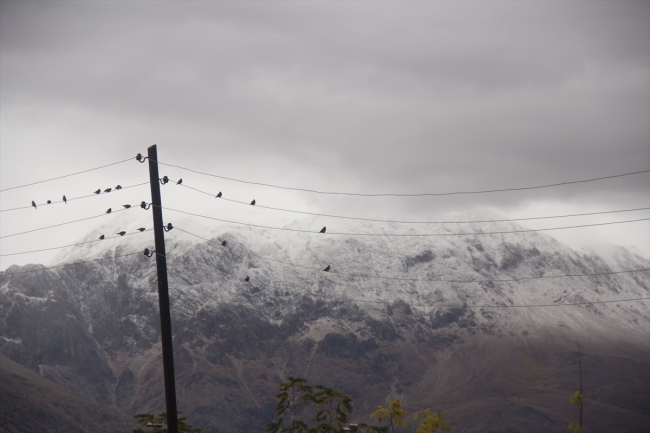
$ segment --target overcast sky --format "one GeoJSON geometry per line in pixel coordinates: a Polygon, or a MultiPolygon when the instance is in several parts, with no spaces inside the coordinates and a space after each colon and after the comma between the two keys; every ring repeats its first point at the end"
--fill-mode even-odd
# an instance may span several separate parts
{"type": "MultiPolygon", "coordinates": [[[[0,185],[2,189],[130,158],[158,143],[159,160],[238,179],[321,190],[376,193],[415,193],[519,187],[607,176],[650,168],[650,2],[222,2],[113,2],[1,1],[0,6],[0,185]]],[[[491,209],[510,218],[650,207],[650,176],[646,174],[556,188],[467,196],[412,198],[343,198],[252,187],[162,167],[160,172],[206,191],[222,191],[231,198],[285,208],[376,218],[435,219],[476,209],[491,209]]],[[[148,181],[147,165],[133,161],[103,170],[0,194],[0,209],[89,194],[95,189],[148,181]]],[[[150,199],[146,186],[103,197],[0,214],[2,235],[103,213],[106,207],[150,199]]],[[[650,224],[646,222],[546,233],[576,248],[612,243],[630,247],[648,257],[650,253],[650,224]]],[[[186,189],[181,193],[167,186],[162,203],[254,223],[284,225],[297,217],[216,202],[186,189]]],[[[94,221],[0,240],[1,254],[73,243],[98,224],[94,221]]],[[[536,228],[644,218],[650,213],[640,212],[527,223],[526,227],[536,228]]],[[[1,257],[0,270],[12,264],[52,261],[52,253],[1,257]]]]}

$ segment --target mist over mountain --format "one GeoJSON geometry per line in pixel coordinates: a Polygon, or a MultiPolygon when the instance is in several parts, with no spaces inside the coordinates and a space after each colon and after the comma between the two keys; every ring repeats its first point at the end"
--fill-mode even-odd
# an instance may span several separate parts
{"type": "MultiPolygon", "coordinates": [[[[650,268],[650,261],[623,248],[602,255],[576,251],[539,232],[485,234],[525,229],[514,222],[451,224],[420,226],[343,221],[323,234],[317,233],[327,221],[317,218],[300,219],[278,230],[229,225],[213,225],[168,214],[176,229],[166,234],[178,407],[194,426],[209,432],[260,432],[273,417],[277,385],[290,374],[346,392],[354,401],[353,421],[369,421],[368,415],[388,398],[400,398],[409,413],[428,408],[444,412],[454,432],[563,432],[578,415],[567,399],[578,388],[577,339],[583,352],[585,431],[650,431],[650,300],[592,304],[586,302],[650,297],[650,272],[607,273],[650,268]],[[585,277],[553,277],[584,274],[605,274],[585,277]],[[310,230],[314,235],[291,231],[310,230]]],[[[154,260],[139,253],[154,246],[151,231],[67,249],[57,262],[104,259],[24,274],[43,265],[12,266],[0,275],[0,356],[1,374],[20,369],[25,386],[43,380],[41,398],[45,401],[61,399],[57,393],[69,393],[101,413],[115,413],[110,422],[123,427],[135,413],[164,411],[157,286],[154,260]]],[[[149,212],[127,211],[79,240],[96,240],[99,235],[150,227],[149,212]]],[[[33,405],[2,406],[0,418],[19,423],[37,416],[33,405]]],[[[459,217],[454,221],[497,220],[499,216],[482,210],[459,217]]],[[[6,396],[11,382],[1,382],[0,393],[6,396]]],[[[60,431],[49,425],[50,430],[18,429],[8,431],[60,431]]]]}

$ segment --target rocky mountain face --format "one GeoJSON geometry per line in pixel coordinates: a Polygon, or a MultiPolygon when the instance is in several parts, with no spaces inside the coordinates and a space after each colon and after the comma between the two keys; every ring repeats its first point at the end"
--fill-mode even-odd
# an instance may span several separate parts
{"type": "MultiPolygon", "coordinates": [[[[354,400],[353,420],[368,422],[368,415],[389,398],[400,398],[409,413],[429,408],[444,412],[454,432],[564,432],[579,412],[567,399],[579,387],[577,340],[581,345],[585,402],[584,431],[650,432],[650,300],[557,307],[553,304],[650,297],[650,272],[553,278],[558,275],[587,274],[650,268],[650,262],[623,249],[606,259],[596,255],[579,253],[540,233],[488,234],[484,232],[522,230],[516,223],[450,224],[427,229],[428,237],[404,237],[424,230],[349,222],[340,232],[370,234],[366,236],[305,234],[226,226],[209,232],[181,220],[167,238],[178,407],[193,425],[207,432],[262,432],[273,415],[278,384],[290,374],[346,392],[354,400]],[[211,243],[191,236],[188,232],[212,239],[211,243]],[[330,264],[330,273],[319,271],[330,264]],[[549,307],[520,307],[543,304],[549,307]]],[[[13,266],[0,275],[0,355],[9,359],[0,368],[22,368],[23,384],[48,382],[40,397],[49,404],[15,405],[22,392],[10,394],[6,380],[0,386],[0,421],[9,416],[5,400],[12,402],[12,422],[38,417],[37,406],[56,412],[49,403],[64,391],[93,408],[116,431],[123,431],[133,413],[164,411],[157,286],[154,261],[141,254],[29,273],[18,272],[37,269],[42,265],[13,266]]],[[[99,251],[81,248],[68,253],[65,260],[108,258],[154,245],[151,239],[141,238],[99,251]]],[[[290,224],[287,229],[320,228],[319,221],[307,220],[290,224]]],[[[10,431],[64,431],[42,427],[10,431]]],[[[83,431],[99,431],[88,425],[83,431]]]]}

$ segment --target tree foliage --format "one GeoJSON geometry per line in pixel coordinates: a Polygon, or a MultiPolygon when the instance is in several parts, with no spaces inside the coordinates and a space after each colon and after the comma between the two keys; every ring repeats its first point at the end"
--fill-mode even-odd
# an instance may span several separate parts
{"type": "MultiPolygon", "coordinates": [[[[275,417],[274,421],[266,425],[266,432],[271,433],[342,433],[346,432],[359,433],[395,433],[395,429],[407,427],[406,417],[407,413],[401,406],[401,401],[397,399],[389,401],[387,409],[381,406],[369,416],[386,425],[382,426],[369,425],[361,423],[348,425],[353,408],[351,399],[343,393],[321,385],[310,386],[305,379],[290,377],[280,385],[280,392],[276,396],[277,401],[275,417]]],[[[440,431],[447,433],[451,431],[451,427],[444,423],[444,415],[427,409],[416,433],[434,433],[440,431]]]]}
{"type": "Polygon", "coordinates": [[[579,408],[582,406],[582,402],[583,398],[581,393],[579,392],[581,391],[576,391],[570,398],[570,404],[576,404],[579,408]]]}
{"type": "MultiPolygon", "coordinates": [[[[451,427],[444,422],[444,414],[440,413],[432,413],[430,409],[426,409],[424,417],[420,423],[419,427],[417,428],[416,433],[434,433],[440,430],[441,431],[446,433],[451,432],[451,427]]],[[[413,418],[417,420],[417,415],[413,418]]]]}
{"type": "Polygon", "coordinates": [[[274,422],[267,424],[266,429],[268,433],[306,433],[310,431],[309,427],[303,420],[299,418],[300,410],[300,406],[305,406],[314,401],[313,394],[313,388],[307,384],[307,380],[300,378],[296,378],[289,376],[286,381],[280,384],[280,393],[276,395],[277,400],[276,413],[276,419],[274,422]]]}
{"type": "Polygon", "coordinates": [[[280,385],[280,393],[276,395],[277,403],[274,421],[266,425],[266,432],[271,433],[341,433],[346,431],[365,433],[386,433],[387,429],[380,427],[363,424],[352,424],[347,427],[343,425],[349,423],[349,416],[353,409],[351,398],[343,393],[321,385],[310,386],[305,379],[290,377],[280,385]]]}
{"type": "MultiPolygon", "coordinates": [[[[401,406],[401,402],[398,398],[394,400],[390,400],[387,408],[379,406],[377,410],[370,415],[370,417],[376,419],[380,422],[386,422],[387,426],[384,428],[391,433],[395,433],[395,429],[405,429],[407,426],[407,412],[401,406]]],[[[426,409],[423,418],[416,430],[416,433],[434,433],[440,431],[446,433],[451,432],[451,427],[444,422],[444,414],[440,413],[433,413],[430,409],[426,409]]],[[[412,420],[418,420],[420,414],[415,413],[412,420]]]]}
{"type": "Polygon", "coordinates": [[[582,433],[582,429],[579,425],[572,423],[570,423],[568,427],[574,433],[582,433]]]}
{"type": "Polygon", "coordinates": [[[581,391],[577,391],[570,397],[569,401],[571,405],[575,404],[578,408],[580,413],[580,425],[572,423],[568,426],[570,430],[574,433],[582,433],[582,411],[583,397],[581,391]]]}
{"type": "Polygon", "coordinates": [[[406,428],[407,424],[406,419],[407,414],[406,411],[401,408],[401,402],[398,398],[394,400],[390,400],[387,408],[379,406],[377,410],[370,415],[370,417],[380,422],[386,421],[391,433],[394,433],[396,427],[406,428]]]}

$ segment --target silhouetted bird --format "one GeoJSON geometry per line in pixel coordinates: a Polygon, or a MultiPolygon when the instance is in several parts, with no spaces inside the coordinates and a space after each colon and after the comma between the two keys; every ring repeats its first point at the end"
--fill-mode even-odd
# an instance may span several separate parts
{"type": "Polygon", "coordinates": [[[227,242],[225,241],[226,240],[222,241],[221,245],[224,246],[226,246],[227,242]]]}
{"type": "Polygon", "coordinates": [[[99,238],[99,240],[101,240],[105,239],[105,236],[103,235],[102,234],[99,238]]]}
{"type": "Polygon", "coordinates": [[[118,184],[115,188],[115,190],[120,190],[122,189],[121,185],[118,184]]]}
{"type": "Polygon", "coordinates": [[[96,194],[100,194],[101,193],[101,189],[99,189],[94,192],[96,194]]]}
{"type": "Polygon", "coordinates": [[[47,204],[51,204],[51,200],[47,200],[47,204]]]}
{"type": "Polygon", "coordinates": [[[143,252],[144,255],[148,257],[151,257],[150,252],[151,251],[147,248],[145,248],[143,252]]]}
{"type": "Polygon", "coordinates": [[[37,206],[35,202],[33,200],[31,203],[34,208],[37,209],[37,206]]]}
{"type": "Polygon", "coordinates": [[[145,231],[147,229],[145,228],[138,228],[137,230],[141,232],[145,231]]]}
{"type": "Polygon", "coordinates": [[[255,199],[251,201],[253,202],[250,203],[250,205],[255,205],[256,204],[256,200],[255,199]]]}
{"type": "Polygon", "coordinates": [[[325,233],[326,231],[326,227],[324,226],[320,231],[320,233],[325,233]]]}
{"type": "Polygon", "coordinates": [[[244,281],[249,282],[250,280],[250,279],[247,275],[244,280],[244,281]]]}
{"type": "Polygon", "coordinates": [[[132,206],[130,204],[126,204],[122,206],[125,208],[128,209],[132,206]]]}
{"type": "Polygon", "coordinates": [[[62,198],[64,203],[67,204],[67,199],[65,195],[64,194],[62,198]]]}
{"type": "Polygon", "coordinates": [[[121,231],[116,234],[119,234],[120,236],[124,236],[126,233],[126,231],[121,231]]]}
{"type": "Polygon", "coordinates": [[[182,178],[177,181],[177,185],[178,185],[182,184],[182,178]]]}
{"type": "Polygon", "coordinates": [[[103,191],[106,193],[107,193],[111,192],[112,188],[108,188],[103,191]]]}
{"type": "Polygon", "coordinates": [[[222,192],[219,192],[216,196],[216,198],[221,198],[222,196],[222,192]]]}
{"type": "Polygon", "coordinates": [[[112,209],[110,208],[104,213],[108,214],[112,212],[112,209]]]}
{"type": "Polygon", "coordinates": [[[329,264],[324,270],[323,268],[323,271],[328,272],[329,272],[331,268],[329,264]]]}

